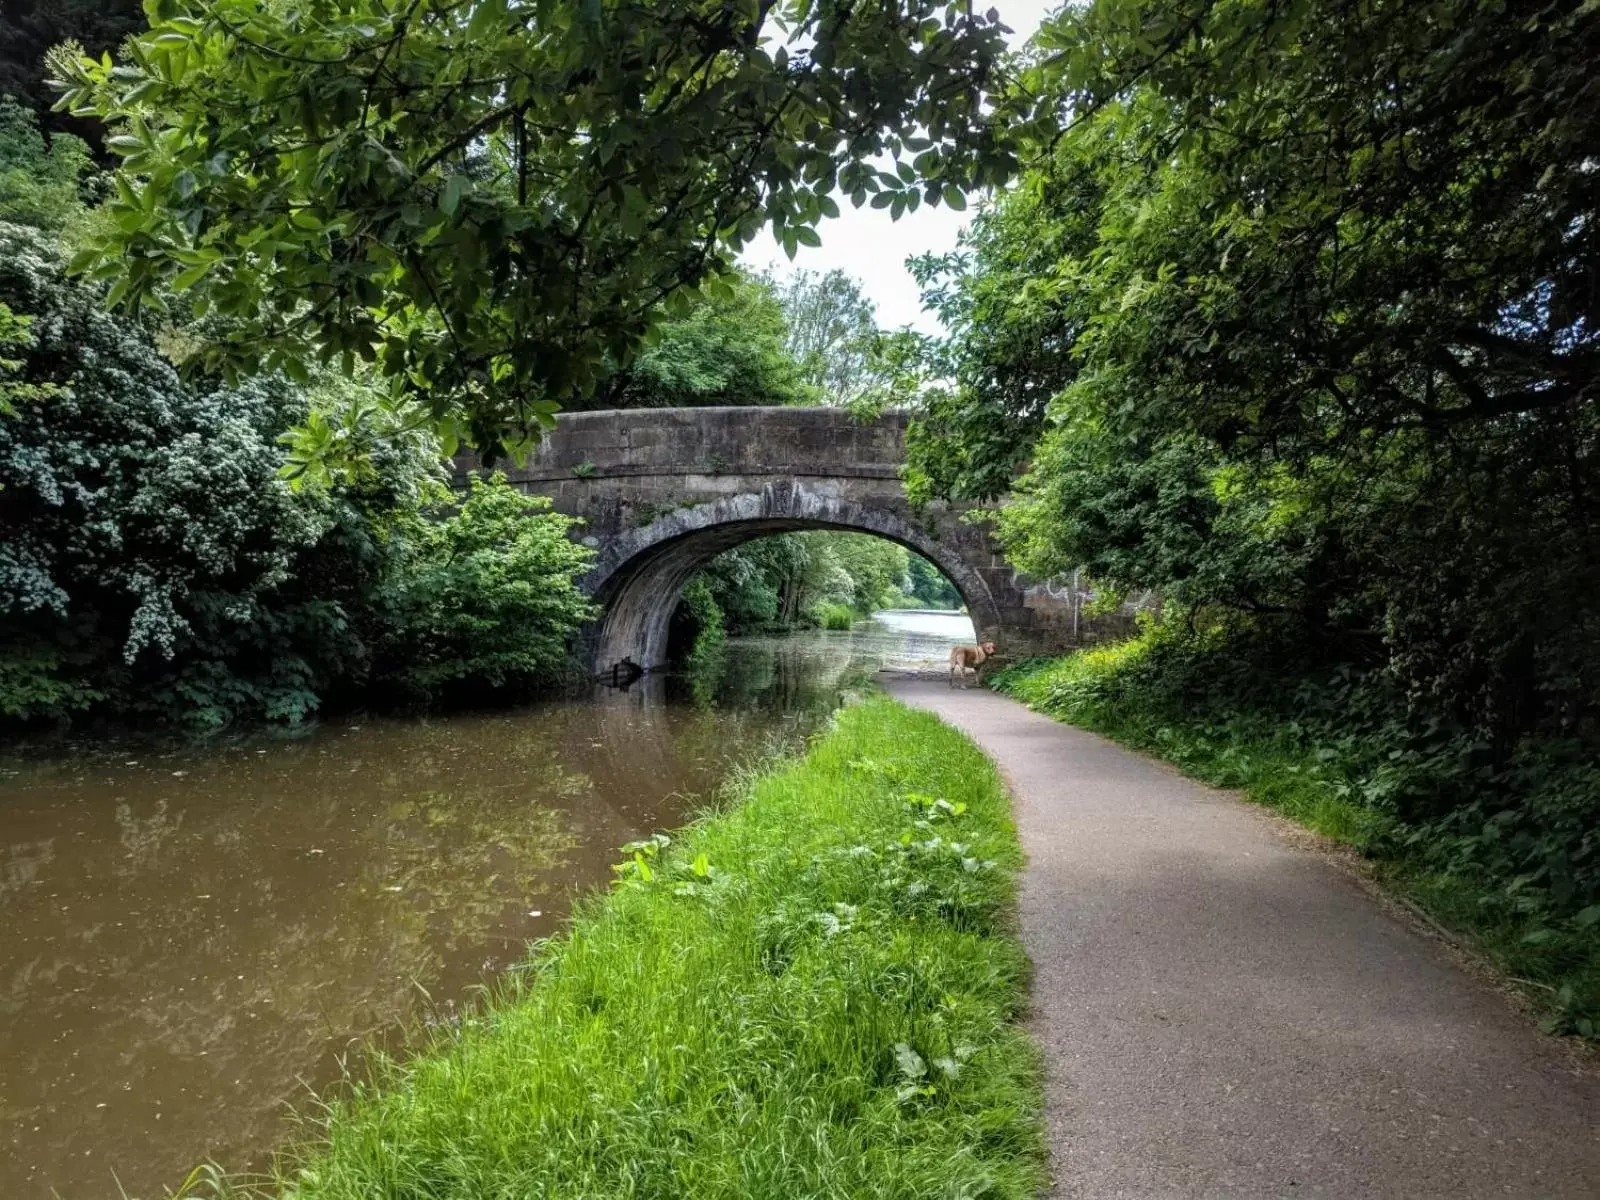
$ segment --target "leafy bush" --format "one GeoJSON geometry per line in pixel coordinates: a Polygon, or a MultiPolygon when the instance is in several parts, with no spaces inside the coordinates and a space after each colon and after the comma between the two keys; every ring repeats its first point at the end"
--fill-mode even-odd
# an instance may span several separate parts
{"type": "Polygon", "coordinates": [[[842,631],[851,630],[858,618],[855,610],[850,605],[828,602],[822,602],[811,611],[819,627],[825,630],[842,631]]]}
{"type": "Polygon", "coordinates": [[[296,412],[296,395],[269,378],[224,391],[204,392],[185,386],[142,330],[103,312],[94,293],[65,281],[60,251],[44,235],[18,226],[0,224],[0,303],[30,322],[6,375],[13,415],[0,420],[0,519],[8,533],[0,547],[1,678],[0,713],[12,717],[63,716],[103,697],[128,710],[169,717],[185,711],[201,724],[218,724],[241,712],[295,717],[316,706],[313,646],[335,647],[349,638],[337,614],[289,587],[300,557],[331,528],[326,507],[297,499],[278,478],[275,438],[296,412]]]}
{"type": "Polygon", "coordinates": [[[578,628],[597,614],[575,583],[592,562],[594,552],[566,537],[575,519],[551,512],[548,498],[521,495],[498,473],[489,479],[473,478],[469,495],[456,513],[443,517],[437,508],[420,512],[405,522],[406,552],[392,577],[386,580],[378,603],[391,627],[382,635],[379,650],[383,673],[417,701],[457,698],[483,689],[520,691],[553,680],[568,666],[568,645],[578,628]]]}
{"type": "Polygon", "coordinates": [[[80,185],[93,167],[88,146],[80,139],[68,133],[56,133],[47,147],[38,130],[35,115],[8,96],[0,96],[0,222],[28,226],[47,231],[59,230],[81,216],[80,185]]]}
{"type": "Polygon", "coordinates": [[[726,628],[724,615],[704,576],[697,574],[686,587],[681,604],[681,611],[692,636],[691,662],[705,660],[726,643],[726,628]]]}
{"type": "Polygon", "coordinates": [[[300,721],[326,704],[438,700],[467,692],[472,679],[492,688],[522,688],[560,673],[568,638],[590,611],[573,584],[590,555],[565,537],[570,522],[515,494],[501,481],[479,483],[459,513],[449,514],[436,442],[429,435],[403,432],[351,382],[330,382],[311,392],[267,375],[232,388],[208,389],[183,382],[143,328],[103,311],[96,291],[65,279],[60,248],[40,231],[0,223],[0,406],[0,526],[0,719],[60,721],[95,714],[213,728],[240,720],[300,721]],[[303,419],[307,425],[290,450],[312,435],[363,448],[347,472],[303,476],[294,488],[282,476],[285,431],[303,419]]]}

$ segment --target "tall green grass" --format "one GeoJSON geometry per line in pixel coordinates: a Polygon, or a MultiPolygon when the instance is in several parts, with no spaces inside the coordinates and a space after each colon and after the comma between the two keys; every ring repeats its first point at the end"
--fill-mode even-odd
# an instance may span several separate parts
{"type": "Polygon", "coordinates": [[[582,907],[567,935],[539,948],[524,970],[457,1028],[308,1118],[303,1144],[283,1158],[271,1180],[231,1185],[250,1194],[311,1200],[579,1197],[1033,1197],[1044,1176],[1036,1054],[1015,1023],[1024,999],[1028,962],[1011,929],[1020,852],[996,771],[970,742],[932,717],[877,698],[845,711],[806,755],[746,782],[738,802],[669,840],[662,837],[629,848],[614,890],[582,907]]]}
{"type": "Polygon", "coordinates": [[[815,607],[812,615],[822,630],[847,631],[852,629],[861,616],[850,605],[830,602],[822,602],[815,607]]]}
{"type": "MultiPolygon", "coordinates": [[[[1358,851],[1371,861],[1381,882],[1476,950],[1524,990],[1545,1015],[1547,1029],[1600,1039],[1600,906],[1580,888],[1560,881],[1541,859],[1587,862],[1588,848],[1600,834],[1572,818],[1533,789],[1521,794],[1481,772],[1467,773],[1458,742],[1440,738],[1432,748],[1393,722],[1378,721],[1337,699],[1341,693],[1311,678],[1262,679],[1254,691],[1227,677],[1257,669],[1228,659],[1228,644],[1186,643],[1158,628],[1136,639],[1055,659],[1021,663],[993,677],[990,684],[1042,712],[1158,756],[1206,783],[1242,790],[1249,798],[1358,851]],[[1477,788],[1480,803],[1428,821],[1407,814],[1434,794],[1470,803],[1477,788]]],[[[1550,771],[1547,791],[1580,793],[1587,776],[1550,771]]]]}

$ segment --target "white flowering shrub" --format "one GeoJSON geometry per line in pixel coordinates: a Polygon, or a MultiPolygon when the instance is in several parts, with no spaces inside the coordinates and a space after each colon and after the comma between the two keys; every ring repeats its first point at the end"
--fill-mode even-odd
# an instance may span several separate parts
{"type": "Polygon", "coordinates": [[[119,709],[213,726],[246,714],[296,719],[315,707],[326,670],[317,659],[359,659],[355,638],[342,607],[305,594],[297,583],[299,566],[339,525],[335,499],[295,495],[278,477],[278,433],[299,416],[305,400],[277,380],[256,380],[236,388],[209,391],[185,385],[140,327],[102,310],[95,293],[64,278],[61,252],[46,236],[27,228],[0,223],[0,303],[28,321],[24,337],[7,351],[8,378],[18,395],[0,428],[0,717],[61,716],[104,700],[119,709]]]}
{"type": "Polygon", "coordinates": [[[565,536],[569,523],[497,482],[478,486],[460,510],[441,486],[441,463],[433,437],[385,426],[347,381],[329,380],[311,396],[272,376],[210,390],[184,382],[138,324],[104,311],[94,290],[67,279],[56,243],[34,229],[0,223],[0,381],[9,411],[0,414],[0,720],[64,719],[88,711],[210,728],[245,718],[296,722],[326,703],[365,703],[371,695],[424,702],[534,684],[561,672],[572,633],[591,613],[574,583],[592,556],[565,536]],[[284,432],[306,417],[311,404],[321,425],[360,418],[372,427],[356,469],[312,486],[290,487],[281,470],[296,441],[284,432]]]}

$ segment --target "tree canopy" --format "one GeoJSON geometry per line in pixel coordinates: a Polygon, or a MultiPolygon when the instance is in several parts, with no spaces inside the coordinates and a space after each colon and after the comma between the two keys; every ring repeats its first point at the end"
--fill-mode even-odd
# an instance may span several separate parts
{"type": "Polygon", "coordinates": [[[836,269],[821,273],[798,271],[783,283],[781,294],[788,325],[786,345],[818,397],[830,404],[847,405],[858,400],[875,386],[877,371],[876,354],[879,335],[872,302],[865,296],[859,281],[846,272],[836,269]]]}
{"type": "Polygon", "coordinates": [[[610,361],[626,362],[662,304],[686,303],[693,287],[719,294],[730,255],[767,225],[787,250],[818,243],[817,223],[838,211],[833,192],[901,214],[925,203],[963,204],[963,190],[1004,180],[1015,167],[987,101],[1004,44],[998,18],[946,0],[680,0],[651,4],[541,0],[358,0],[310,9],[240,0],[146,0],[152,28],[128,42],[125,61],[56,55],[69,110],[114,124],[110,148],[122,158],[110,229],[75,265],[111,282],[112,302],[161,305],[170,293],[232,321],[233,335],[207,349],[211,365],[305,373],[312,361],[378,361],[387,377],[421,394],[446,434],[467,433],[482,447],[518,444],[567,397],[592,390],[610,361]]]}
{"type": "Polygon", "coordinates": [[[1020,565],[1039,573],[1080,565],[1117,586],[1157,589],[1184,604],[1217,604],[1297,631],[1302,644],[1387,669],[1414,694],[1487,731],[1579,727],[1600,691],[1600,642],[1594,623],[1596,393],[1600,385],[1600,192],[1592,184],[1600,127],[1591,70],[1600,46],[1600,12],[1593,5],[1437,0],[1427,3],[1256,0],[1223,8],[1180,0],[1136,7],[1107,0],[1064,11],[1039,38],[1045,50],[1025,82],[1064,115],[1049,151],[980,222],[961,254],[927,267],[933,298],[954,318],[956,391],[931,408],[915,442],[917,485],[928,494],[997,495],[1029,464],[1003,528],[1020,565]]]}
{"type": "Polygon", "coordinates": [[[698,300],[676,315],[664,316],[652,330],[643,349],[602,381],[592,396],[579,396],[571,406],[609,408],[715,405],[777,405],[816,402],[818,393],[787,343],[790,318],[776,288],[766,279],[735,274],[729,280],[730,286],[698,300]]]}

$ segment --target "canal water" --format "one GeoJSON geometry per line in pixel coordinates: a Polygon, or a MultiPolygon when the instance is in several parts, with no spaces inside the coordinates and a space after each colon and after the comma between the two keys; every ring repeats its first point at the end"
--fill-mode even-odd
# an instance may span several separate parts
{"type": "Polygon", "coordinates": [[[205,1159],[236,1169],[259,1165],[286,1131],[286,1113],[333,1080],[362,1043],[450,1015],[493,975],[519,960],[528,942],[559,931],[574,894],[605,884],[622,844],[683,823],[734,769],[799,740],[882,667],[940,669],[952,644],[973,640],[969,619],[953,613],[885,612],[851,631],[735,640],[693,675],[652,675],[626,691],[610,689],[511,710],[428,720],[337,720],[297,737],[165,750],[88,747],[46,759],[0,760],[0,1198],[162,1197],[205,1159]]]}

